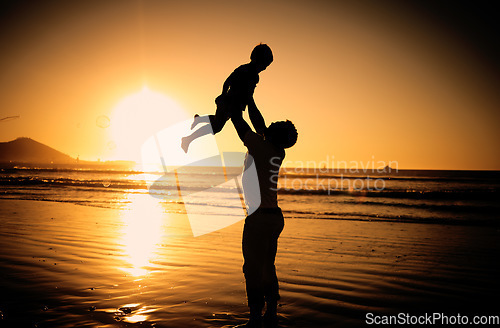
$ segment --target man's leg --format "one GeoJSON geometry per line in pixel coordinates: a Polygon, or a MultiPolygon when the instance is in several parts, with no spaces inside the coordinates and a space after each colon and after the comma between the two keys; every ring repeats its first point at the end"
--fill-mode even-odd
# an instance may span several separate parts
{"type": "Polygon", "coordinates": [[[246,219],[244,227],[242,245],[244,260],[243,271],[245,276],[247,297],[250,310],[250,322],[256,322],[260,325],[262,310],[265,304],[263,284],[264,257],[266,246],[262,238],[262,231],[260,231],[256,216],[251,216],[246,219]]]}
{"type": "Polygon", "coordinates": [[[268,236],[268,247],[265,255],[264,280],[263,278],[264,286],[264,291],[266,306],[266,311],[264,317],[267,326],[274,327],[277,323],[277,305],[279,298],[280,300],[278,279],[276,273],[275,262],[276,252],[277,254],[278,240],[279,236],[283,229],[284,225],[284,220],[281,213],[277,215],[273,215],[273,218],[268,222],[270,230],[268,236]]]}

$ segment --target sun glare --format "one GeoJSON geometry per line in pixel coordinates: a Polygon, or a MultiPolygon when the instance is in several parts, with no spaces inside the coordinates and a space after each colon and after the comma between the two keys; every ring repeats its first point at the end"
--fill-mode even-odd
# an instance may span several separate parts
{"type": "Polygon", "coordinates": [[[110,130],[112,141],[114,145],[113,155],[113,159],[120,160],[129,160],[141,162],[141,147],[146,140],[157,132],[178,122],[188,119],[189,115],[174,101],[165,95],[151,90],[145,86],[141,91],[128,96],[118,103],[114,109],[110,122],[110,130]]]}
{"type": "Polygon", "coordinates": [[[148,273],[148,269],[150,262],[154,258],[160,243],[163,234],[162,227],[166,215],[159,201],[156,199],[147,195],[135,195],[131,194],[129,197],[130,203],[128,207],[122,211],[121,218],[123,223],[122,238],[120,242],[124,246],[124,251],[127,256],[128,266],[122,269],[134,276],[142,276],[148,273]]]}

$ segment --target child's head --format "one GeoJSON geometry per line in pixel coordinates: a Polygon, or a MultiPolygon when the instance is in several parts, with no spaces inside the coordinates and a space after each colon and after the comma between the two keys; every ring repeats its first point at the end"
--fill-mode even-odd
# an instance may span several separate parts
{"type": "Polygon", "coordinates": [[[272,143],[279,148],[285,149],[291,147],[296,143],[298,136],[297,130],[294,125],[290,120],[284,121],[274,122],[266,129],[265,135],[266,139],[272,143]]]}
{"type": "Polygon", "coordinates": [[[263,70],[272,63],[273,59],[273,54],[269,46],[261,43],[261,44],[257,45],[253,50],[250,57],[251,61],[258,65],[259,70],[263,70]]]}

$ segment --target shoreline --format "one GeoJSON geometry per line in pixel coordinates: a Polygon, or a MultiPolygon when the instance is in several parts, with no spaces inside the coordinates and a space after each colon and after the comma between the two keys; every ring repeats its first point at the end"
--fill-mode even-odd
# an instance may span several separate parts
{"type": "MultiPolygon", "coordinates": [[[[0,298],[0,306],[5,322],[29,326],[36,322],[41,327],[118,327],[125,326],[186,327],[229,327],[245,321],[247,313],[242,266],[241,243],[242,221],[221,230],[198,237],[174,236],[167,231],[178,222],[182,223],[182,215],[168,213],[154,220],[152,215],[145,219],[144,214],[151,210],[147,207],[132,211],[81,206],[65,203],[0,199],[0,246],[3,250],[0,256],[0,287],[5,291],[0,298]]],[[[279,309],[281,327],[358,327],[364,324],[366,314],[386,315],[403,312],[413,314],[433,312],[472,314],[498,314],[498,302],[500,267],[498,259],[500,231],[497,227],[467,226],[371,221],[292,219],[286,221],[284,230],[280,238],[276,262],[282,297],[279,309]]]]}

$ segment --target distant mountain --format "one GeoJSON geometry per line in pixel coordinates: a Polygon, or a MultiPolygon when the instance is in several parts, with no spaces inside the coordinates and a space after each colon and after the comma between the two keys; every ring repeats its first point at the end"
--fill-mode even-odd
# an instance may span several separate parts
{"type": "Polygon", "coordinates": [[[42,163],[51,163],[64,164],[75,163],[76,160],[67,155],[60,152],[50,147],[29,138],[19,138],[12,141],[0,143],[0,162],[42,163]]]}

